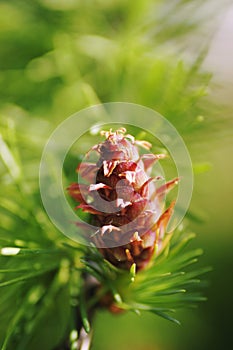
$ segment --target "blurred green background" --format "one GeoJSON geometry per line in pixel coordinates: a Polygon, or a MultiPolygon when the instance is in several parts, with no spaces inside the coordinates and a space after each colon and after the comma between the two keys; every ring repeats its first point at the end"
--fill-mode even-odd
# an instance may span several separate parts
{"type": "MultiPolygon", "coordinates": [[[[16,0],[6,1],[0,0],[0,7],[0,127],[1,134],[21,157],[25,183],[30,182],[31,195],[38,192],[38,167],[43,147],[51,131],[65,118],[85,107],[103,102],[124,101],[141,104],[155,109],[172,122],[184,139],[192,157],[195,173],[195,184],[190,213],[189,230],[193,230],[198,234],[194,245],[203,247],[205,251],[201,264],[213,266],[206,293],[209,299],[195,310],[180,311],[181,328],[151,315],[139,317],[131,314],[114,316],[105,312],[98,314],[95,326],[93,350],[124,349],[144,350],[209,349],[230,348],[233,309],[232,296],[232,272],[233,268],[232,247],[232,198],[233,194],[232,179],[232,102],[230,86],[214,75],[216,60],[218,46],[208,52],[216,30],[224,21],[224,15],[229,11],[228,2],[175,0],[171,2],[160,0],[137,0],[133,1],[115,0],[16,0]]],[[[2,184],[1,194],[4,198],[4,189],[8,182],[1,164],[2,184]]],[[[221,59],[225,56],[223,51],[218,60],[218,67],[221,73],[221,59]]]]}

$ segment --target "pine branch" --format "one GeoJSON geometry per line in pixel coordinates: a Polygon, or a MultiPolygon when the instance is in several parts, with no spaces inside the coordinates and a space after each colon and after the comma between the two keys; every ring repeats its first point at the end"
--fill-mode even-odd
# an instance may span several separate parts
{"type": "MultiPolygon", "coordinates": [[[[173,123],[190,144],[199,141],[210,127],[214,128],[213,117],[206,121],[208,114],[214,115],[212,106],[206,98],[210,75],[202,70],[202,63],[207,51],[197,52],[197,57],[190,63],[185,62],[185,56],[177,63],[177,56],[187,48],[192,34],[201,29],[207,18],[214,18],[203,11],[200,1],[179,0],[171,3],[160,1],[136,1],[132,6],[122,1],[110,6],[105,0],[91,6],[85,2],[67,2],[65,10],[59,2],[4,1],[1,8],[4,19],[2,28],[0,62],[3,69],[1,73],[0,129],[0,177],[2,185],[0,191],[0,342],[4,349],[26,350],[31,349],[87,350],[90,346],[95,312],[102,308],[115,312],[150,312],[178,324],[173,314],[176,309],[204,300],[201,292],[204,283],[200,277],[209,269],[195,267],[202,250],[185,251],[186,244],[195,236],[178,230],[160,253],[143,271],[137,271],[135,263],[127,272],[106,260],[95,247],[82,247],[64,238],[50,222],[42,206],[38,186],[38,169],[42,150],[51,132],[61,116],[67,116],[87,106],[108,101],[130,101],[156,109],[173,123]],[[201,23],[197,20],[200,9],[203,13],[201,23]],[[32,34],[35,28],[33,23],[38,23],[35,39],[32,34]]],[[[64,184],[72,181],[77,158],[81,159],[85,149],[85,141],[81,146],[71,149],[64,166],[64,184]]],[[[196,165],[196,172],[208,170],[208,164],[196,165]]],[[[190,211],[186,219],[203,220],[190,211]]],[[[90,133],[85,136],[88,141],[94,136],[90,133]]],[[[137,133],[137,129],[132,126],[132,134],[137,133]]],[[[215,4],[224,9],[223,2],[215,4]]],[[[214,12],[215,6],[211,0],[211,7],[214,12]]]]}

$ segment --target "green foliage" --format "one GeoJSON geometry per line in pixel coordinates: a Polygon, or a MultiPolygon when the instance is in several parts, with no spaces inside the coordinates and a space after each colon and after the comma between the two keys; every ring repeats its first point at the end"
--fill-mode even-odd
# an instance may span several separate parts
{"type": "MultiPolygon", "coordinates": [[[[84,264],[83,271],[92,275],[100,282],[103,287],[103,291],[99,293],[101,297],[106,293],[110,292],[113,296],[115,305],[120,309],[133,311],[139,314],[142,312],[151,312],[179,324],[179,321],[168,314],[174,312],[179,308],[184,307],[194,307],[197,302],[206,300],[201,291],[202,282],[199,277],[204,273],[210,271],[210,268],[194,268],[190,265],[197,263],[198,257],[202,254],[202,250],[198,249],[187,251],[184,249],[189,241],[196,236],[193,234],[186,234],[179,229],[175,233],[166,237],[168,241],[163,250],[151,263],[150,267],[136,274],[134,263],[128,273],[113,266],[107,261],[102,256],[95,247],[87,249],[85,257],[82,261],[84,264]]],[[[93,305],[93,299],[88,302],[93,305]]],[[[95,296],[94,302],[97,301],[95,296]]]]}
{"type": "MultiPolygon", "coordinates": [[[[103,284],[102,292],[110,291],[119,307],[135,311],[150,311],[172,320],[167,311],[203,298],[194,291],[199,282],[198,276],[205,270],[186,270],[186,266],[195,261],[201,251],[181,252],[183,245],[191,236],[177,232],[171,239],[170,243],[150,268],[136,275],[133,267],[128,275],[116,269],[103,259],[95,248],[84,249],[65,239],[50,222],[42,206],[38,186],[38,168],[43,147],[49,134],[61,120],[80,109],[93,104],[112,101],[127,101],[142,104],[155,109],[173,122],[183,137],[198,140],[197,135],[206,127],[205,116],[209,113],[210,105],[202,99],[206,95],[210,74],[203,72],[201,66],[205,53],[198,50],[197,57],[188,65],[180,54],[179,47],[186,47],[187,41],[196,36],[191,32],[197,25],[199,1],[174,1],[169,6],[163,1],[136,1],[108,0],[85,1],[19,0],[0,2],[0,63],[1,71],[0,86],[1,90],[0,107],[0,321],[0,343],[3,350],[54,349],[73,329],[72,303],[77,306],[80,295],[81,280],[80,272],[87,271],[103,284]]],[[[82,317],[87,331],[89,326],[87,312],[82,302],[82,317]]],[[[197,172],[205,171],[208,165],[204,164],[195,167],[197,172]]],[[[98,301],[90,299],[90,305],[98,301]]]]}
{"type": "Polygon", "coordinates": [[[0,58],[2,77],[0,83],[2,92],[1,101],[5,113],[15,115],[13,105],[17,105],[30,112],[30,115],[50,119],[61,119],[89,105],[112,101],[127,101],[142,104],[153,108],[172,121],[183,134],[192,132],[203,123],[199,117],[204,112],[196,102],[205,94],[210,75],[200,71],[200,66],[205,55],[197,50],[197,56],[189,66],[182,62],[183,58],[179,53],[176,59],[177,47],[172,39],[179,39],[184,45],[188,32],[189,23],[195,24],[194,13],[198,13],[199,0],[194,4],[190,1],[175,1],[169,6],[161,1],[137,1],[133,3],[120,1],[94,1],[89,4],[85,2],[66,2],[60,1],[56,4],[52,1],[21,1],[4,2],[0,4],[3,19],[7,16],[12,20],[9,22],[3,21],[2,32],[2,47],[0,58]]]}

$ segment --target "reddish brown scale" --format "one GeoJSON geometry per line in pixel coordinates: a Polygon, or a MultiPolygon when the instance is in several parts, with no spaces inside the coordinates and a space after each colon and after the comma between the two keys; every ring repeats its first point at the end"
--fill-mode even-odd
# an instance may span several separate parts
{"type": "Polygon", "coordinates": [[[163,213],[158,218],[158,210],[162,207],[164,196],[177,182],[178,178],[171,181],[157,189],[154,183],[156,179],[149,176],[153,163],[166,156],[162,155],[145,154],[140,157],[138,145],[148,149],[152,146],[147,141],[137,141],[130,135],[125,135],[126,130],[122,128],[114,132],[110,131],[100,133],[106,137],[105,141],[93,147],[91,151],[97,151],[99,158],[96,164],[92,163],[83,163],[78,167],[77,171],[84,180],[89,181],[90,185],[72,183],[68,189],[71,196],[81,204],[77,207],[92,214],[90,223],[100,228],[90,238],[96,245],[106,259],[119,268],[129,269],[134,262],[139,270],[145,268],[155,253],[155,247],[157,252],[161,249],[167,223],[171,216],[174,203],[163,213]],[[87,195],[90,199],[87,203],[87,195]]]}

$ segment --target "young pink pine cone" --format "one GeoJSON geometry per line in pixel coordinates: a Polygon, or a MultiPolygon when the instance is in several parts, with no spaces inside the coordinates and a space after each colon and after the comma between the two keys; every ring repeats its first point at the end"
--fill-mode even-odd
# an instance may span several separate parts
{"type": "Polygon", "coordinates": [[[98,161],[94,163],[81,163],[77,170],[80,176],[91,184],[90,185],[74,183],[69,186],[69,194],[81,204],[77,207],[91,214],[91,224],[100,228],[90,238],[95,244],[106,259],[119,268],[128,269],[136,262],[137,270],[143,269],[150,261],[156,249],[157,253],[161,248],[166,226],[172,213],[173,202],[166,211],[162,213],[165,195],[178,181],[177,178],[157,188],[154,182],[158,179],[150,176],[150,171],[153,164],[158,160],[165,157],[162,155],[144,154],[140,157],[138,145],[148,150],[152,146],[146,141],[136,141],[132,135],[125,135],[126,131],[123,127],[115,132],[102,130],[101,135],[107,137],[105,141],[93,147],[92,151],[98,153],[98,161]]]}

